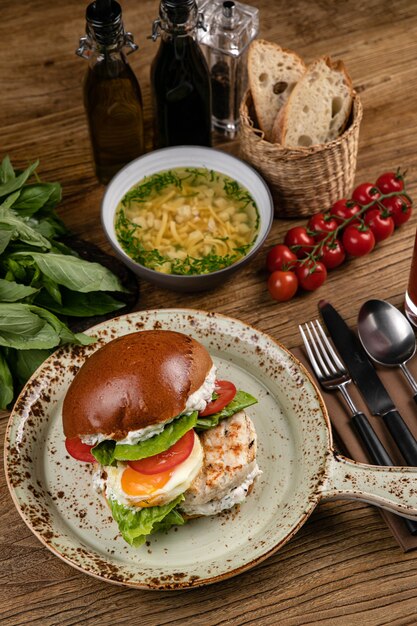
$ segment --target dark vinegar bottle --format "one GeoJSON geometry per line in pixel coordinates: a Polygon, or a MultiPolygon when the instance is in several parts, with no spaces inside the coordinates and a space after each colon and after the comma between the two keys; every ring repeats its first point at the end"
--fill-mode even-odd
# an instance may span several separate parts
{"type": "Polygon", "coordinates": [[[195,0],[162,0],[160,7],[160,18],[154,22],[153,35],[154,41],[160,34],[161,38],[160,46],[151,68],[151,82],[154,116],[155,147],[159,148],[183,144],[211,146],[211,87],[208,67],[203,54],[194,38],[196,29],[199,25],[198,9],[195,0]]]}

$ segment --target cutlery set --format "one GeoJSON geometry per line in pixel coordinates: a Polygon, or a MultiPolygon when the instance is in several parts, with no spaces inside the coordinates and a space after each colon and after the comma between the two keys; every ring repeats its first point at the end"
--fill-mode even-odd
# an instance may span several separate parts
{"type": "MultiPolygon", "coordinates": [[[[381,418],[407,465],[417,467],[417,441],[398,411],[375,369],[371,359],[379,364],[391,367],[396,366],[401,368],[414,393],[413,398],[417,403],[417,384],[405,364],[414,355],[416,347],[415,335],[411,325],[398,309],[387,302],[380,300],[370,300],[362,306],[358,319],[358,338],[331,304],[325,301],[319,302],[319,310],[333,343],[344,363],[341,360],[326,336],[319,321],[311,322],[299,327],[309,361],[318,381],[324,390],[340,390],[350,412],[350,422],[360,440],[366,449],[372,463],[383,466],[396,465],[377,435],[365,414],[357,409],[347,388],[353,379],[371,413],[381,418]]],[[[404,520],[410,533],[417,535],[417,523],[410,520],[404,520]]]]}

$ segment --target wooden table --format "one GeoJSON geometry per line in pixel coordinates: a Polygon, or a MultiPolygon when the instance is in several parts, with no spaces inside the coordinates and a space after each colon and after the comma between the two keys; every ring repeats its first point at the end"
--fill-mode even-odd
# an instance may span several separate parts
{"type": "MultiPolygon", "coordinates": [[[[0,478],[0,560],[1,564],[0,621],[4,626],[35,624],[39,626],[93,624],[189,625],[277,625],[325,624],[332,625],[411,624],[417,621],[417,552],[402,554],[374,507],[340,501],[321,505],[292,541],[256,569],[222,583],[188,592],[145,592],[106,584],[74,570],[43,547],[24,524],[11,502],[2,470],[0,478]]],[[[44,180],[58,180],[63,184],[62,218],[77,233],[108,250],[99,220],[99,205],[104,189],[95,181],[80,86],[86,65],[73,53],[84,28],[84,4],[76,0],[48,3],[41,0],[2,0],[0,31],[0,154],[8,152],[17,166],[41,158],[40,173],[44,180]]],[[[356,182],[373,181],[383,171],[401,167],[408,170],[409,190],[417,201],[416,169],[417,165],[417,4],[408,0],[351,0],[343,3],[330,0],[252,0],[260,10],[260,35],[297,51],[308,62],[325,53],[345,61],[364,105],[356,182]]],[[[370,297],[382,297],[401,307],[406,286],[417,214],[367,258],[354,260],[333,272],[318,293],[302,295],[285,304],[276,304],[267,294],[263,252],[232,281],[212,293],[179,295],[142,283],[138,308],[191,307],[233,315],[273,335],[291,349],[299,344],[298,324],[316,316],[318,298],[328,298],[353,325],[360,305],[370,297]]],[[[151,126],[149,64],[158,46],[147,39],[158,8],[157,0],[123,0],[126,29],[133,31],[142,49],[130,59],[140,81],[144,97],[147,132],[151,126]]],[[[288,227],[303,221],[276,220],[265,247],[281,240],[288,227]]],[[[0,422],[0,433],[3,438],[8,418],[4,414],[0,422]]]]}

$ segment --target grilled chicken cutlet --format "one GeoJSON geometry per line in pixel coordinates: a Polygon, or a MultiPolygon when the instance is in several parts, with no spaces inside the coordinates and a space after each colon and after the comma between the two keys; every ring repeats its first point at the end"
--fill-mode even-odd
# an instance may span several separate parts
{"type": "Polygon", "coordinates": [[[185,494],[185,499],[181,504],[181,509],[188,517],[193,517],[216,514],[223,510],[227,509],[244,500],[254,480],[261,472],[256,462],[256,449],[257,443],[255,430],[251,420],[243,410],[228,418],[223,420],[215,427],[204,432],[200,437],[204,452],[204,462],[200,471],[185,494]]]}

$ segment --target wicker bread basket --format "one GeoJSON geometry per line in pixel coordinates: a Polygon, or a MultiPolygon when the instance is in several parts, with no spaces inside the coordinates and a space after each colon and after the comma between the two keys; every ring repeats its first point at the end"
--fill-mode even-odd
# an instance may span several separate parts
{"type": "Polygon", "coordinates": [[[256,127],[257,122],[250,91],[245,96],[240,109],[241,126],[240,135],[240,145],[241,157],[249,163],[261,174],[268,184],[274,199],[276,217],[294,217],[309,216],[321,210],[328,211],[334,202],[343,197],[349,197],[353,187],[356,165],[360,124],[362,117],[362,106],[358,95],[354,93],[352,112],[346,129],[340,137],[328,143],[307,148],[289,148],[266,141],[263,137],[263,132],[256,127]]]}

